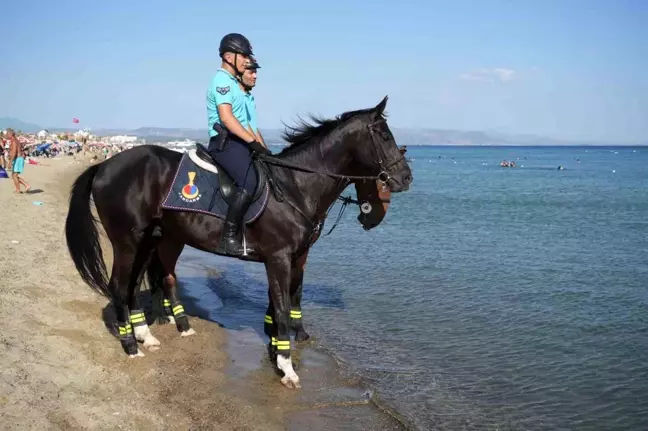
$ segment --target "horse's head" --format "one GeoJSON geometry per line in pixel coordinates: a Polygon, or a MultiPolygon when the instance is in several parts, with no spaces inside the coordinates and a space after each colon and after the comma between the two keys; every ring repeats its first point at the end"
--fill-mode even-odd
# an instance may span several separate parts
{"type": "Polygon", "coordinates": [[[408,190],[413,179],[411,170],[403,154],[399,149],[392,133],[388,127],[384,113],[387,101],[386,96],[377,106],[369,110],[364,114],[356,117],[362,126],[358,132],[361,144],[356,146],[355,160],[367,171],[374,175],[378,176],[384,188],[392,192],[399,192],[408,190]]]}
{"type": "Polygon", "coordinates": [[[391,193],[388,188],[384,188],[382,182],[378,180],[374,181],[370,180],[360,180],[355,182],[356,193],[357,199],[360,204],[360,213],[357,218],[365,230],[369,230],[379,225],[385,217],[390,203],[391,193]]]}

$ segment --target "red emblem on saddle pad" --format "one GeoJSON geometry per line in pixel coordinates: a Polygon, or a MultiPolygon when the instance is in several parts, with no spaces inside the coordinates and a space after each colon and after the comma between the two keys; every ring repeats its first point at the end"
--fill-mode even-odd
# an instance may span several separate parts
{"type": "Polygon", "coordinates": [[[180,198],[185,202],[191,203],[195,202],[199,200],[201,196],[200,192],[198,188],[194,183],[196,172],[188,172],[189,182],[184,186],[179,194],[180,198]]]}

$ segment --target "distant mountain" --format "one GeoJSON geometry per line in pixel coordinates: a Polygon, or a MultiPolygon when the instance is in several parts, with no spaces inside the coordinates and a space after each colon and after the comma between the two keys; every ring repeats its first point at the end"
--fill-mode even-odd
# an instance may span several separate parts
{"type": "MultiPolygon", "coordinates": [[[[423,128],[417,129],[391,128],[399,145],[485,145],[551,146],[564,145],[644,145],[648,146],[648,142],[636,143],[573,141],[527,134],[516,134],[493,131],[464,131],[460,130],[423,128]]],[[[93,134],[101,136],[122,135],[136,136],[144,139],[148,142],[160,142],[189,139],[204,142],[208,141],[207,129],[181,128],[141,127],[137,129],[98,129],[92,130],[93,134]]],[[[0,118],[0,129],[11,127],[17,130],[33,133],[38,132],[43,127],[11,118],[0,118]]],[[[269,144],[285,144],[281,136],[283,129],[262,129],[263,136],[269,144]]],[[[68,132],[76,130],[71,128],[47,128],[51,132],[68,132]]]]}
{"type": "Polygon", "coordinates": [[[36,133],[43,129],[43,128],[38,125],[21,121],[21,120],[9,117],[0,117],[0,130],[4,130],[8,128],[11,128],[17,131],[19,130],[28,133],[36,133]]]}

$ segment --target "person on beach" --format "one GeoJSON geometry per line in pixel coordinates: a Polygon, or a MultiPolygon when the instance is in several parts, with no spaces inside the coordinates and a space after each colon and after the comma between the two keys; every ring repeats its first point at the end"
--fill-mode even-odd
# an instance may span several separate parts
{"type": "Polygon", "coordinates": [[[257,116],[255,100],[251,92],[251,90],[255,87],[257,78],[257,69],[260,67],[252,55],[247,63],[246,61],[245,70],[241,78],[240,87],[245,92],[247,100],[247,111],[249,122],[249,130],[256,136],[258,141],[265,147],[267,147],[257,125],[257,116]]]}
{"type": "Polygon", "coordinates": [[[240,86],[246,63],[253,54],[252,47],[247,37],[237,33],[229,33],[221,39],[218,55],[222,58],[221,67],[216,73],[208,89],[206,98],[208,125],[210,139],[208,149],[210,156],[227,171],[234,181],[237,188],[235,197],[229,205],[222,236],[216,253],[237,257],[247,252],[242,244],[242,222],[245,214],[253,199],[257,182],[257,174],[252,164],[253,157],[257,154],[271,154],[254,133],[250,133],[246,94],[240,86]]]}
{"type": "Polygon", "coordinates": [[[1,167],[6,170],[8,166],[7,165],[8,152],[6,147],[4,138],[0,138],[0,167],[1,167]]]}
{"type": "Polygon", "coordinates": [[[29,184],[20,177],[24,170],[24,150],[23,145],[17,138],[15,133],[12,129],[8,129],[8,137],[10,142],[9,157],[9,163],[12,168],[12,179],[16,188],[15,193],[23,193],[20,189],[21,184],[26,187],[26,192],[30,190],[29,184]]]}

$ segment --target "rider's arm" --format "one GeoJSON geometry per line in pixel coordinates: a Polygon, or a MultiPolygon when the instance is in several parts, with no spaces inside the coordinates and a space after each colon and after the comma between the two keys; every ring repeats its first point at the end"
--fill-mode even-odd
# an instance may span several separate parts
{"type": "Polygon", "coordinates": [[[220,118],[222,125],[226,127],[230,133],[232,133],[247,143],[251,142],[257,139],[256,137],[244,128],[232,113],[232,105],[227,103],[222,103],[217,106],[219,118],[220,118]]]}
{"type": "Polygon", "coordinates": [[[260,130],[257,129],[256,133],[255,134],[257,139],[263,146],[267,148],[267,145],[266,145],[262,135],[261,134],[260,130]]]}

